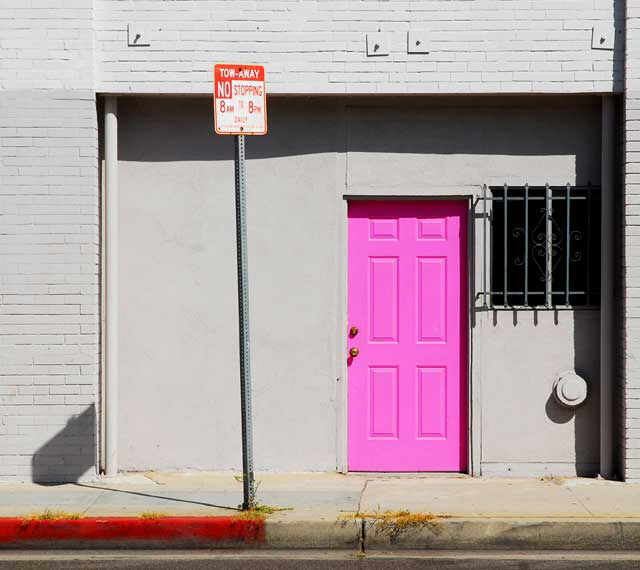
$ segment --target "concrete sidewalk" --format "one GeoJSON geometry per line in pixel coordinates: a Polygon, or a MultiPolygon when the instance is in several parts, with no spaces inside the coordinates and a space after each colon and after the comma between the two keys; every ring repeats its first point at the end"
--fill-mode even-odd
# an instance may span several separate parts
{"type": "MultiPolygon", "coordinates": [[[[277,548],[423,548],[608,548],[640,549],[640,485],[587,479],[490,479],[459,476],[389,476],[304,473],[294,474],[265,474],[257,474],[259,504],[280,509],[266,517],[266,546],[277,548]],[[402,510],[421,515],[411,519],[395,519],[402,510]],[[382,517],[387,510],[395,514],[382,517]]],[[[242,501],[242,483],[237,475],[225,473],[154,473],[127,474],[94,482],[49,486],[30,484],[0,484],[0,517],[26,517],[41,514],[46,510],[76,513],[85,517],[165,517],[188,516],[220,517],[239,516],[238,506],[242,501]]]]}

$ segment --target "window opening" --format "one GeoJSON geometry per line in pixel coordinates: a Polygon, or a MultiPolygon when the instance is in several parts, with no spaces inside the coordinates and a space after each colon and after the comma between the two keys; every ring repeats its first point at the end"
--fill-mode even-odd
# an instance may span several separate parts
{"type": "Polygon", "coordinates": [[[477,203],[481,207],[483,251],[482,291],[477,298],[484,308],[514,308],[549,309],[599,306],[600,291],[600,188],[595,186],[528,186],[510,186],[506,184],[501,187],[483,187],[483,193],[477,203]]]}

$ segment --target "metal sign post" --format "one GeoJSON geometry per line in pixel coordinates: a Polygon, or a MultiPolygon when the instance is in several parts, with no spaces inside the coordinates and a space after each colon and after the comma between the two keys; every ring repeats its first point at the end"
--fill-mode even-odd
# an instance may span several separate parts
{"type": "Polygon", "coordinates": [[[246,203],[245,152],[245,144],[244,135],[235,135],[235,166],[236,232],[238,289],[239,325],[239,340],[241,396],[242,442],[243,481],[244,498],[243,503],[243,510],[252,509],[255,505],[255,491],[253,467],[253,453],[251,397],[250,352],[249,319],[248,273],[246,203]]]}
{"type": "Polygon", "coordinates": [[[234,156],[235,176],[236,224],[239,323],[239,345],[241,392],[242,452],[243,474],[243,509],[248,510],[255,506],[255,492],[253,458],[249,317],[248,270],[246,205],[245,153],[245,135],[263,135],[267,133],[265,76],[263,66],[249,65],[217,64],[214,69],[214,127],[217,134],[235,136],[235,151],[234,156]]]}

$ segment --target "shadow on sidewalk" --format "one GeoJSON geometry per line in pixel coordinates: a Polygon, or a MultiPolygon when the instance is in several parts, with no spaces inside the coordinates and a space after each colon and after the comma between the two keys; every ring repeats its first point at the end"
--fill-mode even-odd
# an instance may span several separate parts
{"type": "Polygon", "coordinates": [[[117,489],[101,486],[97,486],[85,483],[76,482],[75,485],[83,488],[114,492],[143,497],[166,500],[167,501],[185,503],[198,505],[215,508],[234,511],[241,511],[241,508],[220,505],[194,500],[170,497],[121,489],[117,489]]]}
{"type": "Polygon", "coordinates": [[[71,483],[77,486],[85,488],[150,498],[166,501],[191,504],[220,509],[235,511],[242,510],[235,507],[219,505],[196,500],[186,499],[134,491],[113,488],[82,482],[82,478],[96,476],[96,422],[95,405],[90,405],[81,413],[70,418],[63,428],[36,451],[32,458],[32,481],[37,484],[51,486],[71,483]]]}

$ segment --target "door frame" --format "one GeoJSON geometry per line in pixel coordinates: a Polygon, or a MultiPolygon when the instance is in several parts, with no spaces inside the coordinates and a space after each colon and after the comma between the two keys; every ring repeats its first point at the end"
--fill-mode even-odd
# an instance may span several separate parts
{"type": "MultiPolygon", "coordinates": [[[[467,363],[466,369],[467,427],[467,469],[463,474],[479,475],[479,460],[474,462],[474,457],[479,457],[479,439],[473,438],[474,411],[479,411],[479,406],[474,405],[478,398],[474,392],[473,377],[473,307],[475,243],[475,221],[472,208],[473,194],[464,192],[460,194],[408,195],[344,194],[340,197],[337,252],[339,261],[338,298],[338,313],[336,337],[336,423],[336,471],[349,475],[348,464],[348,372],[347,361],[348,295],[348,204],[352,201],[373,200],[386,201],[397,200],[418,201],[438,201],[465,200],[467,208],[467,233],[466,254],[467,276],[466,315],[467,339],[466,343],[467,363]]],[[[376,474],[385,475],[389,472],[376,474]]]]}

